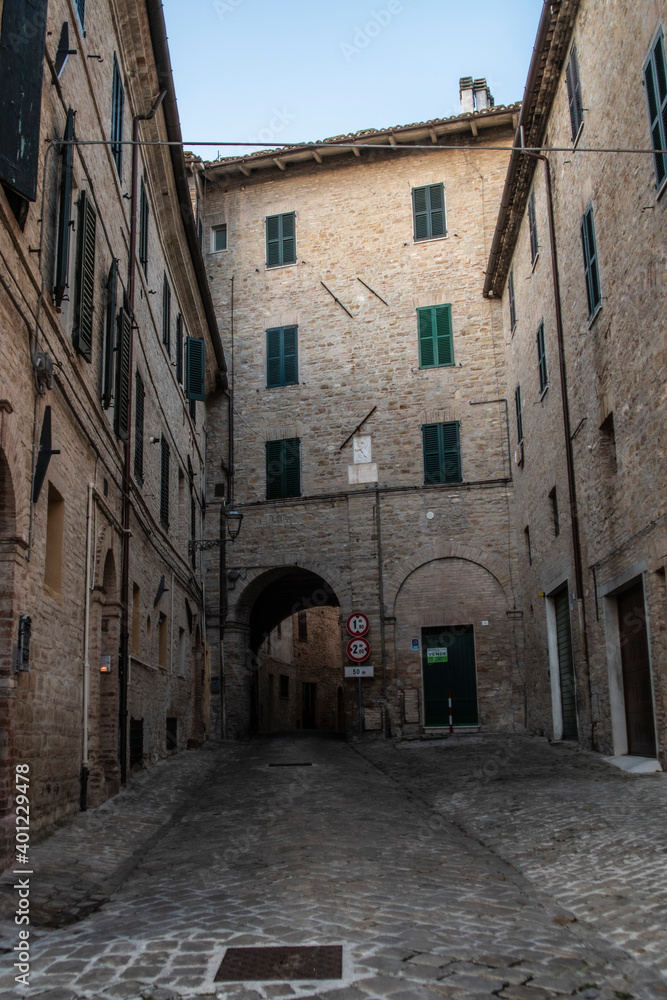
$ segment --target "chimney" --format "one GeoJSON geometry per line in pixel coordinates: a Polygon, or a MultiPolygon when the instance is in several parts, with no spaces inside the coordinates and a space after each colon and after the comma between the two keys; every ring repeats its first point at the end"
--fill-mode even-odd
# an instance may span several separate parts
{"type": "Polygon", "coordinates": [[[489,89],[485,78],[481,78],[474,81],[474,96],[475,110],[480,111],[494,106],[494,101],[489,89]]]}
{"type": "Polygon", "coordinates": [[[475,110],[474,103],[474,98],[473,81],[472,77],[467,77],[463,78],[460,78],[460,89],[461,113],[471,113],[475,110]]]}
{"type": "Polygon", "coordinates": [[[480,78],[473,81],[472,77],[460,78],[460,85],[461,113],[472,113],[476,111],[480,111],[494,106],[494,100],[490,92],[485,78],[480,78]]]}

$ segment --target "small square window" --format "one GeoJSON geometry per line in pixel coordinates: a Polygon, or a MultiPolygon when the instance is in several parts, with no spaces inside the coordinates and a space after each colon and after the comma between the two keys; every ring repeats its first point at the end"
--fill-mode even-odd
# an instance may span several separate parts
{"type": "Polygon", "coordinates": [[[227,249],[227,228],[226,223],[212,228],[211,235],[211,252],[219,252],[227,249]]]}
{"type": "Polygon", "coordinates": [[[280,698],[289,699],[289,675],[279,675],[279,694],[280,698]]]}

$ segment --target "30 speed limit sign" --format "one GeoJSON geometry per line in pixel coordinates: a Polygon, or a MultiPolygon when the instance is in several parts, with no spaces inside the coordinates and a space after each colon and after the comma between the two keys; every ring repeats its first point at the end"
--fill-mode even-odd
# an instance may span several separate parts
{"type": "Polygon", "coordinates": [[[364,638],[352,639],[348,644],[347,651],[348,658],[355,663],[361,663],[369,658],[371,651],[370,643],[364,638]]]}
{"type": "Polygon", "coordinates": [[[347,630],[350,635],[354,637],[360,637],[366,635],[369,630],[370,626],[369,620],[365,614],[356,611],[355,613],[351,614],[347,620],[347,630]]]}

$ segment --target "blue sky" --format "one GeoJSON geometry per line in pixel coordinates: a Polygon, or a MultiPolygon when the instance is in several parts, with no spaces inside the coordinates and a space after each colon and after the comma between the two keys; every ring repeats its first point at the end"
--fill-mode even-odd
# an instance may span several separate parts
{"type": "MultiPolygon", "coordinates": [[[[497,105],[521,100],[543,0],[307,0],[163,0],[184,140],[192,146],[193,140],[285,143],[315,140],[368,128],[381,128],[452,115],[459,111],[458,79],[462,76],[487,77],[497,105]]],[[[217,148],[197,152],[214,159],[217,148]]],[[[221,156],[233,151],[221,149],[221,156]]]]}

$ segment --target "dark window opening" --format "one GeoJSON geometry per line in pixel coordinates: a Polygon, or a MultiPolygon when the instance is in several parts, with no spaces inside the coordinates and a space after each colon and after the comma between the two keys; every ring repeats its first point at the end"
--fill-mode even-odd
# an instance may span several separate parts
{"type": "Polygon", "coordinates": [[[551,503],[553,522],[555,536],[560,535],[560,529],[559,514],[557,494],[557,488],[555,487],[549,492],[549,498],[551,503]]]}
{"type": "Polygon", "coordinates": [[[301,642],[307,642],[308,640],[307,617],[306,612],[298,612],[298,640],[301,642]]]}
{"type": "Polygon", "coordinates": [[[279,694],[280,698],[289,699],[289,676],[281,674],[279,678],[279,694]]]}

